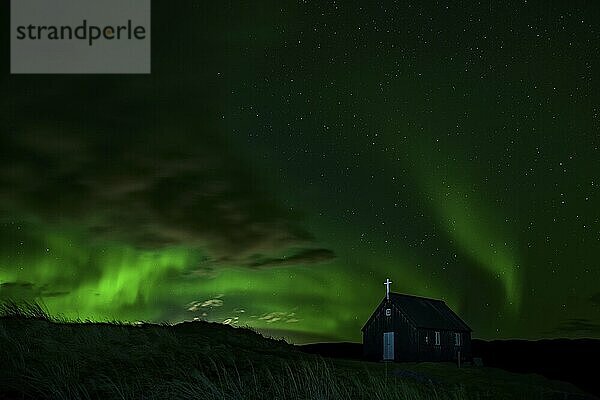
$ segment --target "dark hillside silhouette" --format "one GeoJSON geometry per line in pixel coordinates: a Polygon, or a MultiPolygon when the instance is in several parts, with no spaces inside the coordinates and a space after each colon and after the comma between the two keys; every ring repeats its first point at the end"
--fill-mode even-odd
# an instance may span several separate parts
{"type": "MultiPolygon", "coordinates": [[[[112,399],[133,398],[167,398],[211,400],[215,399],[232,400],[312,399],[335,400],[384,398],[388,399],[437,400],[508,399],[512,398],[587,400],[590,396],[569,383],[549,380],[540,376],[517,374],[493,368],[457,368],[453,363],[384,363],[320,357],[300,351],[301,347],[291,345],[282,340],[269,339],[250,329],[199,321],[171,325],[162,324],[107,322],[102,323],[60,320],[47,315],[41,307],[33,305],[0,304],[0,399],[93,398],[112,399]]],[[[337,346],[339,353],[358,354],[359,346],[348,343],[337,346]]]]}

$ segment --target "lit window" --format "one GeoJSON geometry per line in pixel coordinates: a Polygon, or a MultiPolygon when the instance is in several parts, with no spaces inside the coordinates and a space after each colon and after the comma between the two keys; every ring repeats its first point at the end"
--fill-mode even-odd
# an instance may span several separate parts
{"type": "Polygon", "coordinates": [[[441,339],[440,332],[435,332],[435,345],[440,345],[441,343],[441,339]]]}
{"type": "Polygon", "coordinates": [[[391,309],[389,308],[388,307],[385,311],[385,315],[387,316],[391,316],[391,309]]]}
{"type": "Polygon", "coordinates": [[[455,344],[456,346],[460,346],[461,344],[461,334],[459,333],[455,333],[455,344]]]}
{"type": "Polygon", "coordinates": [[[429,340],[428,336],[425,336],[425,343],[428,344],[429,344],[429,340]]]}

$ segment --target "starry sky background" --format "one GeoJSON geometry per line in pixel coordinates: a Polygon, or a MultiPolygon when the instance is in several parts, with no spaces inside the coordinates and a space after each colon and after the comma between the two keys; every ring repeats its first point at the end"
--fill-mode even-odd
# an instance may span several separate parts
{"type": "MultiPolygon", "coordinates": [[[[148,76],[10,76],[8,58],[9,32],[3,28],[1,39],[4,57],[0,85],[0,299],[41,301],[52,312],[72,318],[166,321],[201,319],[251,327],[294,342],[360,340],[360,329],[386,292],[383,282],[389,276],[394,291],[444,299],[473,329],[478,338],[600,337],[600,158],[598,65],[600,50],[599,6],[592,2],[449,2],[227,2],[153,2],[153,73],[148,76]]],[[[2,26],[9,26],[8,1],[1,5],[2,26]]]]}

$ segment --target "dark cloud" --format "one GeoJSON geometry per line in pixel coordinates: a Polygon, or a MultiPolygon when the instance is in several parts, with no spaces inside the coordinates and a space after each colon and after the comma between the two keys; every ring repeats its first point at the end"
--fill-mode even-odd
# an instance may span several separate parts
{"type": "Polygon", "coordinates": [[[47,285],[39,285],[29,282],[14,281],[16,282],[6,282],[0,283],[0,299],[34,299],[44,297],[56,297],[68,294],[70,292],[64,291],[58,291],[50,290],[47,285]]]}
{"type": "Polygon", "coordinates": [[[249,266],[254,268],[283,266],[290,265],[303,265],[319,263],[329,261],[334,259],[335,255],[333,251],[326,249],[319,248],[315,249],[304,249],[290,256],[275,258],[267,258],[260,260],[251,262],[249,266]]]}
{"type": "Polygon", "coordinates": [[[564,321],[559,324],[553,333],[570,334],[600,334],[600,323],[584,318],[573,318],[564,321]]]}
{"type": "Polygon", "coordinates": [[[27,115],[13,116],[11,127],[15,134],[3,135],[0,140],[0,208],[12,215],[30,216],[51,223],[75,223],[85,228],[92,239],[124,241],[138,247],[157,248],[172,245],[183,245],[206,250],[215,264],[225,260],[230,264],[249,265],[258,255],[264,265],[290,265],[302,262],[313,263],[331,258],[327,250],[310,250],[286,260],[274,256],[293,248],[313,246],[313,236],[301,226],[300,216],[279,205],[267,191],[263,189],[246,162],[238,158],[221,137],[221,132],[207,117],[204,122],[164,110],[149,123],[148,116],[161,112],[151,107],[139,118],[123,117],[124,122],[115,122],[119,111],[112,108],[102,111],[102,105],[89,100],[85,108],[70,102],[69,113],[56,107],[53,119],[45,111],[35,119],[27,115]]]}

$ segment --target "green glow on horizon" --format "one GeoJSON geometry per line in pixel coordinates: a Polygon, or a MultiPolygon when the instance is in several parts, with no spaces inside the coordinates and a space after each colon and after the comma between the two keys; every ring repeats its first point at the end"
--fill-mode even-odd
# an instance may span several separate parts
{"type": "MultiPolygon", "coordinates": [[[[6,253],[0,259],[0,282],[36,283],[35,287],[25,286],[19,294],[20,299],[41,301],[51,314],[86,320],[121,320],[125,321],[178,322],[195,318],[243,326],[247,325],[274,335],[301,342],[309,338],[323,338],[331,340],[356,340],[362,326],[385,292],[381,282],[388,276],[394,281],[393,290],[433,297],[442,297],[446,292],[411,268],[415,261],[401,262],[384,257],[366,258],[364,265],[373,267],[373,277],[367,281],[360,278],[360,270],[349,270],[344,260],[339,259],[319,266],[318,271],[311,267],[279,268],[251,270],[232,266],[208,275],[195,275],[193,271],[201,258],[198,251],[179,247],[151,251],[138,249],[116,242],[89,243],[76,228],[56,231],[56,227],[37,226],[36,230],[42,233],[34,240],[43,246],[36,256],[22,255],[15,259],[6,253]],[[9,268],[14,261],[20,268],[9,268]],[[190,311],[190,303],[198,306],[190,311]],[[347,279],[338,279],[344,272],[347,279]]],[[[458,305],[458,298],[445,298],[451,304],[458,305]]],[[[13,294],[4,292],[1,298],[11,298],[13,294]]]]}

